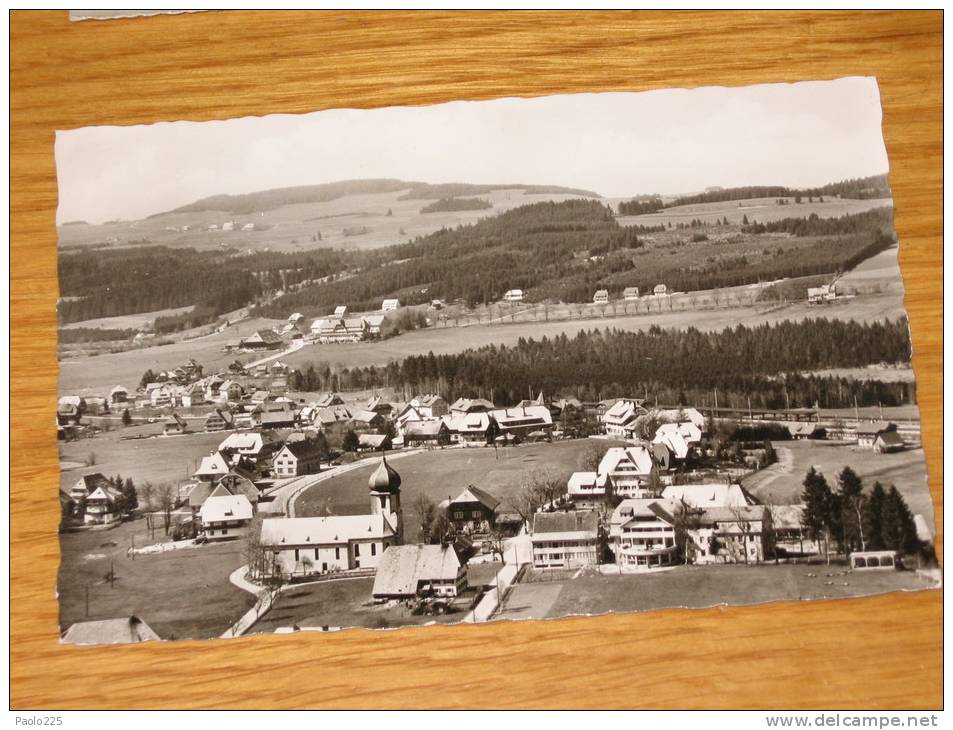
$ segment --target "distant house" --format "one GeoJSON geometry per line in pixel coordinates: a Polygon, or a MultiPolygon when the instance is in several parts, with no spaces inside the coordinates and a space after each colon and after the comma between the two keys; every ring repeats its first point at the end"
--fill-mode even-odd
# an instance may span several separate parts
{"type": "Polygon", "coordinates": [[[612,495],[611,479],[608,474],[586,471],[584,472],[574,472],[569,478],[567,488],[567,495],[572,501],[574,506],[579,509],[590,509],[598,507],[606,503],[608,497],[612,495]]]}
{"type": "Polygon", "coordinates": [[[326,457],[326,442],[322,442],[315,439],[304,440],[287,443],[276,453],[273,459],[273,473],[275,477],[280,478],[296,477],[320,472],[320,460],[326,457]]]}
{"type": "Polygon", "coordinates": [[[373,598],[379,600],[395,599],[400,600],[422,597],[455,597],[463,593],[467,586],[467,568],[452,546],[440,545],[397,545],[387,548],[378,564],[372,591],[373,598]]]}
{"type": "Polygon", "coordinates": [[[384,400],[380,395],[375,395],[370,398],[364,406],[364,410],[371,411],[379,414],[386,419],[390,417],[394,409],[392,405],[384,400]]]}
{"type": "Polygon", "coordinates": [[[531,538],[533,550],[533,563],[535,568],[569,568],[596,565],[598,561],[599,523],[598,513],[592,511],[569,511],[571,512],[534,513],[531,538]]]}
{"type": "Polygon", "coordinates": [[[125,403],[128,401],[128,391],[123,385],[116,385],[110,392],[110,400],[112,404],[125,403]]]}
{"type": "Polygon", "coordinates": [[[124,644],[161,640],[145,621],[133,615],[126,618],[121,618],[73,623],[66,631],[60,639],[60,643],[78,645],[124,644]]]}
{"type": "Polygon", "coordinates": [[[654,287],[653,292],[656,296],[666,295],[668,291],[666,284],[659,284],[654,287]]]}
{"type": "Polygon", "coordinates": [[[187,422],[180,416],[174,412],[163,423],[163,435],[173,435],[186,433],[188,431],[187,422]]]}
{"type": "Polygon", "coordinates": [[[329,392],[322,395],[312,404],[319,408],[325,408],[333,406],[339,406],[344,404],[343,399],[336,393],[329,392]]]}
{"type": "Polygon", "coordinates": [[[253,409],[251,414],[252,424],[259,428],[280,428],[293,427],[296,422],[297,414],[293,403],[287,402],[274,401],[260,404],[253,409]]]}
{"type": "Polygon", "coordinates": [[[720,508],[743,507],[755,504],[755,499],[739,484],[729,484],[721,483],[670,485],[665,487],[662,491],[661,498],[677,503],[684,502],[691,507],[708,509],[716,507],[720,508]]]}
{"type": "Polygon", "coordinates": [[[390,299],[384,299],[382,303],[381,311],[387,312],[388,311],[396,311],[400,307],[400,303],[398,299],[394,298],[390,299]]]}
{"type": "Polygon", "coordinates": [[[640,293],[638,287],[626,287],[623,291],[623,298],[625,301],[629,301],[638,300],[640,293]]]}
{"type": "Polygon", "coordinates": [[[98,472],[82,476],[73,486],[69,491],[69,496],[73,501],[78,503],[84,500],[91,494],[100,488],[111,487],[111,482],[101,473],[98,472]]]}
{"type": "Polygon", "coordinates": [[[245,349],[258,350],[270,350],[279,348],[282,343],[280,336],[272,330],[262,329],[257,331],[250,336],[241,340],[240,346],[245,349]]]}
{"type": "Polygon", "coordinates": [[[206,482],[210,483],[215,482],[230,471],[232,465],[230,460],[226,454],[219,450],[217,450],[202,458],[197,469],[193,474],[193,477],[201,482],[206,482]]]}
{"type": "Polygon", "coordinates": [[[875,421],[857,424],[856,430],[858,446],[873,449],[878,436],[883,433],[890,431],[896,431],[896,426],[894,423],[882,421],[875,421]]]}
{"type": "Polygon", "coordinates": [[[247,223],[243,225],[242,224],[241,230],[244,231],[254,231],[255,229],[255,224],[253,223],[247,223]]]}
{"type": "Polygon", "coordinates": [[[324,344],[330,344],[346,342],[358,342],[367,338],[370,333],[370,327],[366,318],[346,318],[341,315],[328,318],[315,320],[311,326],[311,335],[318,342],[324,344]]]}
{"type": "Polygon", "coordinates": [[[372,314],[363,316],[363,320],[366,326],[366,336],[373,338],[379,338],[382,334],[382,326],[386,318],[384,314],[372,314]]]}
{"type": "Polygon", "coordinates": [[[328,439],[336,439],[342,437],[347,430],[351,421],[351,413],[344,405],[336,405],[334,406],[318,408],[314,410],[310,420],[313,425],[324,433],[328,439]]]}
{"type": "Polygon", "coordinates": [[[640,415],[644,415],[646,411],[642,406],[642,401],[633,399],[620,399],[610,406],[600,418],[607,435],[622,438],[632,438],[636,422],[640,415]]]}
{"type": "Polygon", "coordinates": [[[86,499],[84,522],[88,524],[108,524],[121,519],[119,504],[122,494],[112,486],[103,485],[96,488],[86,499]]]}
{"type": "Polygon", "coordinates": [[[352,414],[350,428],[357,433],[377,433],[383,428],[385,420],[379,413],[371,410],[361,410],[352,414]]]}
{"type": "Polygon", "coordinates": [[[160,384],[150,390],[150,395],[151,405],[156,408],[169,407],[175,405],[176,399],[176,390],[174,386],[167,384],[160,384]]]}
{"type": "Polygon", "coordinates": [[[771,533],[773,528],[771,511],[763,505],[716,507],[700,510],[699,521],[700,527],[691,531],[694,545],[696,563],[753,563],[762,562],[765,557],[765,535],[771,533]]]}
{"type": "Polygon", "coordinates": [[[254,462],[260,462],[271,457],[280,447],[280,443],[274,433],[267,431],[244,433],[237,432],[231,434],[219,444],[218,449],[233,465],[246,458],[254,462]]]}
{"type": "Polygon", "coordinates": [[[448,518],[458,533],[469,535],[482,535],[487,533],[495,526],[496,516],[496,511],[500,504],[500,500],[487,492],[474,486],[470,485],[455,497],[449,500],[447,509],[448,513],[448,518]]]}
{"type": "Polygon", "coordinates": [[[404,424],[402,431],[403,442],[406,447],[432,446],[444,446],[450,444],[450,437],[449,430],[445,422],[439,419],[418,421],[409,421],[404,424]]]}
{"type": "Polygon", "coordinates": [[[219,399],[223,402],[230,402],[234,403],[242,400],[245,394],[245,389],[238,381],[229,380],[221,383],[219,390],[219,399]]]}
{"type": "Polygon", "coordinates": [[[445,399],[436,394],[422,394],[416,396],[409,402],[408,407],[415,408],[422,418],[436,418],[445,415],[449,412],[449,407],[445,399]]]}
{"type": "Polygon", "coordinates": [[[226,409],[217,408],[209,413],[205,421],[205,431],[210,432],[221,431],[232,428],[232,413],[226,409]]]}
{"type": "Polygon", "coordinates": [[[524,295],[523,290],[519,289],[513,289],[506,291],[503,297],[503,301],[508,302],[522,302],[524,295]]]}
{"type": "Polygon", "coordinates": [[[597,469],[597,474],[606,476],[611,482],[613,493],[626,498],[636,498],[655,495],[648,495],[646,490],[650,488],[652,471],[655,466],[653,450],[647,444],[637,444],[629,447],[615,447],[608,449],[602,458],[597,469]]]}
{"type": "Polygon", "coordinates": [[[633,569],[649,569],[671,565],[676,559],[675,531],[677,503],[671,500],[647,499],[626,499],[616,507],[610,520],[609,547],[615,555],[616,562],[622,567],[633,569]]]}
{"type": "Polygon", "coordinates": [[[442,417],[448,428],[451,442],[466,444],[486,444],[492,442],[499,434],[500,430],[494,418],[488,412],[479,412],[461,413],[457,412],[447,416],[442,417]]]}
{"type": "Polygon", "coordinates": [[[793,439],[797,440],[814,439],[822,439],[826,438],[826,429],[817,423],[813,422],[790,422],[785,425],[793,439]]]}
{"type": "Polygon", "coordinates": [[[386,451],[392,449],[393,446],[391,437],[387,434],[365,433],[358,434],[359,444],[358,449],[361,451],[386,451]]]}
{"type": "Polygon", "coordinates": [[[71,423],[78,424],[86,409],[86,400],[80,396],[64,396],[59,399],[57,407],[57,420],[59,424],[64,425],[71,423]]]}
{"type": "Polygon", "coordinates": [[[230,540],[241,538],[247,533],[247,528],[253,516],[253,506],[243,494],[231,495],[213,495],[203,503],[199,513],[202,524],[203,532],[209,541],[230,540]]]}
{"type": "Polygon", "coordinates": [[[290,371],[289,366],[284,362],[280,360],[277,360],[268,367],[268,372],[273,376],[287,375],[290,371]]]}
{"type": "Polygon", "coordinates": [[[460,413],[464,414],[489,412],[495,408],[494,404],[488,400],[480,398],[459,398],[450,405],[450,414],[460,413]]]}
{"type": "Polygon", "coordinates": [[[548,408],[541,405],[533,405],[514,408],[493,409],[489,414],[495,421],[499,428],[500,435],[525,439],[541,433],[544,438],[550,438],[553,429],[552,416],[548,408]]]}
{"type": "Polygon", "coordinates": [[[274,401],[278,398],[268,390],[260,389],[253,392],[248,398],[249,402],[256,404],[261,404],[270,401],[274,401]]]}
{"type": "Polygon", "coordinates": [[[608,290],[602,289],[598,290],[594,293],[593,300],[593,304],[607,304],[609,301],[609,294],[608,290]]]}
{"type": "Polygon", "coordinates": [[[196,382],[186,388],[181,397],[182,407],[192,407],[204,404],[206,400],[204,387],[200,383],[196,382]]]}
{"type": "Polygon", "coordinates": [[[876,453],[888,453],[900,451],[905,448],[905,444],[902,438],[898,432],[894,430],[880,432],[874,440],[873,449],[876,453]]]}
{"type": "Polygon", "coordinates": [[[336,318],[342,318],[346,315],[347,309],[347,305],[339,305],[334,309],[333,316],[336,318]]]}
{"type": "Polygon", "coordinates": [[[825,303],[836,299],[836,295],[835,284],[826,284],[819,287],[809,287],[807,291],[808,297],[807,299],[809,304],[814,304],[825,303]]]}

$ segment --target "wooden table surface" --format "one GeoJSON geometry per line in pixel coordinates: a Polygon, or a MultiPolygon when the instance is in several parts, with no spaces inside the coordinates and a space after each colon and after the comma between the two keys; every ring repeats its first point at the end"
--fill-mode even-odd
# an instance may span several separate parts
{"type": "Polygon", "coordinates": [[[931,490],[942,516],[941,374],[942,248],[942,12],[680,12],[226,12],[70,23],[65,11],[13,11],[11,21],[11,390],[11,701],[13,708],[567,708],[936,708],[941,706],[941,592],[712,610],[667,610],[635,615],[375,632],[356,630],[328,636],[265,637],[106,648],[59,647],[55,582],[58,560],[57,452],[54,428],[56,380],[56,264],[54,130],[101,124],[129,124],[180,119],[202,120],[339,107],[374,107],[566,92],[638,90],[875,75],[880,82],[889,155],[931,490]]]}

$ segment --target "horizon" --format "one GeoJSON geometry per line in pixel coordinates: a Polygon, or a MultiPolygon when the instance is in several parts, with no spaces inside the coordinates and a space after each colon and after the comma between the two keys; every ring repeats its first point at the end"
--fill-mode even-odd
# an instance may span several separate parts
{"type": "Polygon", "coordinates": [[[609,200],[644,195],[686,195],[713,187],[780,186],[802,190],[848,179],[889,173],[876,79],[869,77],[851,77],[834,80],[751,86],[576,94],[371,109],[334,109],[296,115],[280,114],[204,122],[177,121],[124,127],[100,126],[56,132],[58,201],[57,224],[142,220],[213,196],[242,194],[351,180],[392,179],[439,184],[449,182],[489,185],[550,185],[590,190],[609,200]]]}

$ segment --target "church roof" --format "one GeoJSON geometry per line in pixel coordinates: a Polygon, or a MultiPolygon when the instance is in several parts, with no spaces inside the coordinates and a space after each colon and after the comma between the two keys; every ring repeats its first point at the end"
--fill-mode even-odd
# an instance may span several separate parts
{"type": "Polygon", "coordinates": [[[384,492],[398,492],[401,484],[401,479],[399,475],[386,461],[386,457],[382,456],[381,461],[378,467],[371,476],[368,482],[371,491],[384,492]]]}

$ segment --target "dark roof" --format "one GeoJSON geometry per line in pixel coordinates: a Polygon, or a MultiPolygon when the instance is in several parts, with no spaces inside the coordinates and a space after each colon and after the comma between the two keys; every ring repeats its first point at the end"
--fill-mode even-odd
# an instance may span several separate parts
{"type": "Polygon", "coordinates": [[[533,524],[533,534],[580,532],[596,532],[598,525],[598,514],[594,511],[571,511],[569,512],[535,513],[533,524]]]}
{"type": "Polygon", "coordinates": [[[479,503],[491,511],[495,510],[501,501],[492,495],[472,485],[466,488],[463,492],[451,501],[451,504],[456,503],[468,503],[474,501],[479,503]],[[472,500],[467,496],[472,494],[472,500]]]}
{"type": "Polygon", "coordinates": [[[878,434],[878,438],[885,444],[890,446],[897,445],[903,445],[904,443],[903,439],[897,431],[885,431],[878,434]]]}
{"type": "Polygon", "coordinates": [[[895,429],[895,425],[891,423],[883,421],[872,421],[874,422],[861,423],[857,425],[856,432],[859,434],[875,435],[882,432],[895,429]]]}
{"type": "Polygon", "coordinates": [[[314,439],[305,439],[305,440],[286,442],[284,446],[298,459],[316,457],[320,458],[324,453],[325,449],[319,441],[314,439]]]}

